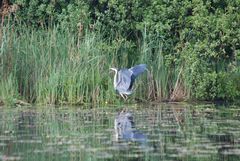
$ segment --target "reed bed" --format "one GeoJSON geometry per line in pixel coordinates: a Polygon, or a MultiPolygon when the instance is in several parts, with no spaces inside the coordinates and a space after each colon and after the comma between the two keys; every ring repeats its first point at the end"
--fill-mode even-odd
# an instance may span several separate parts
{"type": "Polygon", "coordinates": [[[6,103],[12,103],[16,100],[20,99],[30,103],[39,104],[82,104],[86,103],[101,104],[116,104],[122,101],[113,89],[113,73],[110,73],[109,67],[129,67],[141,63],[146,63],[149,71],[139,77],[142,77],[136,81],[136,89],[133,95],[130,97],[129,102],[134,102],[135,100],[146,101],[157,101],[169,99],[172,92],[176,86],[176,83],[179,76],[179,68],[173,69],[166,66],[163,58],[162,49],[162,42],[157,39],[150,38],[144,30],[144,37],[139,45],[134,45],[125,39],[118,37],[118,38],[110,36],[107,38],[103,36],[102,32],[96,31],[86,31],[82,34],[77,34],[57,26],[47,29],[34,29],[22,26],[20,28],[8,25],[1,28],[0,53],[0,100],[6,103]]]}

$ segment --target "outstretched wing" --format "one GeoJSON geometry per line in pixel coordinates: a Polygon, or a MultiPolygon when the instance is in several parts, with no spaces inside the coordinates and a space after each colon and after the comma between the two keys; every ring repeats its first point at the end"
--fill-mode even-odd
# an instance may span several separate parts
{"type": "Polygon", "coordinates": [[[146,64],[139,64],[141,65],[137,65],[129,69],[129,70],[132,74],[134,77],[134,79],[139,75],[144,72],[147,68],[146,69],[146,64]]]}
{"type": "Polygon", "coordinates": [[[120,93],[125,92],[129,89],[131,82],[131,77],[132,73],[127,69],[121,69],[118,73],[118,82],[116,87],[117,89],[120,93]]]}
{"type": "Polygon", "coordinates": [[[128,69],[131,73],[131,82],[129,88],[129,90],[132,90],[133,86],[133,84],[137,76],[144,72],[147,68],[146,69],[146,64],[141,64],[137,65],[129,69],[128,69]]]}

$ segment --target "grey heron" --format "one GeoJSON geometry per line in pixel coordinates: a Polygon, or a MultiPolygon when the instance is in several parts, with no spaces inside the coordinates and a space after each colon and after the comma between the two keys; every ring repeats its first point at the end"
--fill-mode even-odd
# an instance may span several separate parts
{"type": "Polygon", "coordinates": [[[109,68],[115,72],[114,79],[114,88],[123,98],[125,100],[127,99],[127,95],[128,95],[132,94],[133,90],[133,86],[134,82],[137,77],[138,76],[146,70],[147,70],[146,65],[147,64],[141,64],[137,65],[128,69],[126,68],[119,69],[115,68],[109,68]]]}

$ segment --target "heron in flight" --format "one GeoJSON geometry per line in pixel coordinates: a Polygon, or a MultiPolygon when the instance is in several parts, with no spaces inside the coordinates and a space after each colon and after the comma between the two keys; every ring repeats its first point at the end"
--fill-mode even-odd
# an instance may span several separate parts
{"type": "Polygon", "coordinates": [[[137,65],[128,69],[126,68],[119,69],[115,68],[109,68],[115,72],[114,79],[114,88],[121,96],[125,100],[127,99],[127,95],[128,95],[132,94],[133,90],[133,84],[135,80],[137,77],[138,76],[146,70],[147,70],[146,65],[147,64],[139,64],[141,65],[137,65]]]}

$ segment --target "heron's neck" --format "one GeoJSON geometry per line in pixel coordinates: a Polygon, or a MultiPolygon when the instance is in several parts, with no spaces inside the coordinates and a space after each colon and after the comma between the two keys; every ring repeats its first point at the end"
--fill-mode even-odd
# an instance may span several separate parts
{"type": "Polygon", "coordinates": [[[114,87],[116,87],[118,82],[117,79],[118,75],[117,77],[118,73],[118,72],[119,71],[115,70],[114,81],[114,87]]]}

